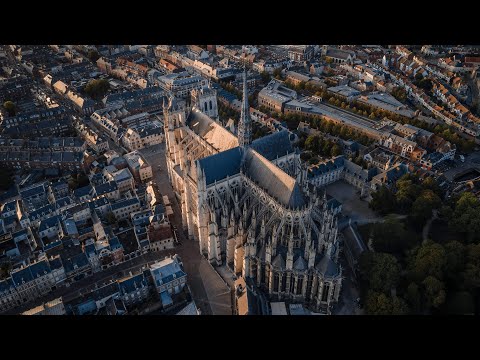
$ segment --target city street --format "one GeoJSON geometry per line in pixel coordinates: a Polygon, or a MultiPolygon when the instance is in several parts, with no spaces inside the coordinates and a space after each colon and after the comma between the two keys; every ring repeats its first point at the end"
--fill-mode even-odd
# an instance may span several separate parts
{"type": "Polygon", "coordinates": [[[172,223],[179,229],[176,233],[180,244],[176,246],[175,251],[181,258],[187,275],[187,280],[191,289],[193,298],[203,314],[228,315],[232,315],[232,303],[230,290],[223,280],[205,258],[200,254],[198,242],[190,239],[182,232],[182,216],[180,211],[180,207],[168,179],[168,175],[166,169],[165,148],[165,144],[163,143],[140,150],[152,167],[155,181],[161,194],[169,197],[174,213],[172,223]]]}

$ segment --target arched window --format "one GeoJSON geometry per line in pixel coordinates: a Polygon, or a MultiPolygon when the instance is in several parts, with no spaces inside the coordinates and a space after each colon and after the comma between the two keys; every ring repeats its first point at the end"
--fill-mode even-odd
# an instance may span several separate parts
{"type": "Polygon", "coordinates": [[[212,102],[210,99],[209,104],[209,109],[212,110],[212,102]]]}
{"type": "Polygon", "coordinates": [[[207,106],[207,102],[205,102],[204,105],[204,111],[206,112],[208,110],[207,106]]]}

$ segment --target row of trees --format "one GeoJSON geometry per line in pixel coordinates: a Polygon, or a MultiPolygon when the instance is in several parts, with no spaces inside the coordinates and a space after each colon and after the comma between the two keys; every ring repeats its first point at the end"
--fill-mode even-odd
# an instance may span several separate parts
{"type": "Polygon", "coordinates": [[[325,156],[337,156],[342,154],[341,147],[333,141],[324,138],[317,135],[311,135],[306,138],[304,146],[306,150],[308,150],[318,155],[325,156]]]}
{"type": "MultiPolygon", "coordinates": [[[[350,104],[345,103],[342,99],[336,96],[330,95],[324,91],[320,91],[315,94],[320,96],[331,104],[346,110],[368,118],[372,120],[379,120],[385,117],[400,123],[412,125],[434,133],[448,141],[454,144],[460,149],[465,152],[470,152],[474,149],[475,145],[474,141],[461,138],[455,131],[453,128],[445,124],[433,125],[420,120],[417,118],[409,118],[399,114],[395,114],[384,110],[374,108],[369,105],[355,101],[350,104]]],[[[406,94],[402,88],[397,87],[391,94],[401,101],[406,101],[406,94]]],[[[428,80],[420,80],[425,82],[428,80]]]]}
{"type": "Polygon", "coordinates": [[[392,96],[396,98],[399,101],[403,103],[407,100],[407,95],[406,91],[403,87],[397,86],[392,89],[392,96]]]}
{"type": "Polygon", "coordinates": [[[219,117],[221,121],[227,121],[231,118],[235,120],[236,123],[238,123],[240,116],[240,112],[239,112],[219,101],[218,103],[218,107],[219,117]]]}

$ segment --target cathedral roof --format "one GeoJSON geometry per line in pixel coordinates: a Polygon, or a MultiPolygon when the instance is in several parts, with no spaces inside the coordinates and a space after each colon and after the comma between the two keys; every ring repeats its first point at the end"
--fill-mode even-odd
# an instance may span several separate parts
{"type": "Polygon", "coordinates": [[[307,269],[307,264],[304,258],[300,255],[295,262],[293,266],[294,270],[303,271],[307,269]]]}
{"type": "Polygon", "coordinates": [[[275,258],[272,263],[273,266],[279,268],[283,270],[286,268],[286,264],[285,261],[280,253],[275,257],[275,258]]]}
{"type": "Polygon", "coordinates": [[[299,207],[305,205],[305,198],[296,180],[268,160],[257,152],[249,148],[245,156],[245,165],[244,170],[247,176],[257,183],[262,188],[268,192],[268,194],[272,196],[285,206],[294,207],[299,207]]]}
{"type": "Polygon", "coordinates": [[[276,132],[258,139],[252,142],[251,147],[267,159],[272,161],[278,157],[282,157],[289,153],[293,152],[294,150],[289,139],[289,134],[287,130],[281,130],[283,131],[276,132]]]}
{"type": "Polygon", "coordinates": [[[316,265],[315,268],[323,274],[324,276],[329,277],[334,277],[338,275],[339,273],[338,265],[334,262],[327,256],[323,254],[320,260],[316,265]]]}
{"type": "Polygon", "coordinates": [[[224,179],[228,176],[232,176],[238,174],[240,171],[240,167],[242,156],[242,150],[240,147],[236,147],[198,160],[199,167],[204,170],[206,179],[206,186],[220,180],[224,179]]]}
{"type": "Polygon", "coordinates": [[[193,109],[190,114],[187,120],[188,126],[198,135],[219,151],[223,151],[231,149],[238,146],[238,139],[231,133],[219,124],[197,109],[193,109]]]}

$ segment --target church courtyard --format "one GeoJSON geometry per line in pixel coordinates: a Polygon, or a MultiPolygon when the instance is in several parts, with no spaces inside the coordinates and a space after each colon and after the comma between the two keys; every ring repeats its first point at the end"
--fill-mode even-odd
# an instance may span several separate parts
{"type": "Polygon", "coordinates": [[[360,199],[360,193],[358,189],[343,180],[341,180],[329,185],[325,187],[328,195],[332,196],[342,204],[342,213],[352,219],[352,222],[363,223],[373,222],[379,219],[375,212],[369,208],[367,201],[360,199]]]}

